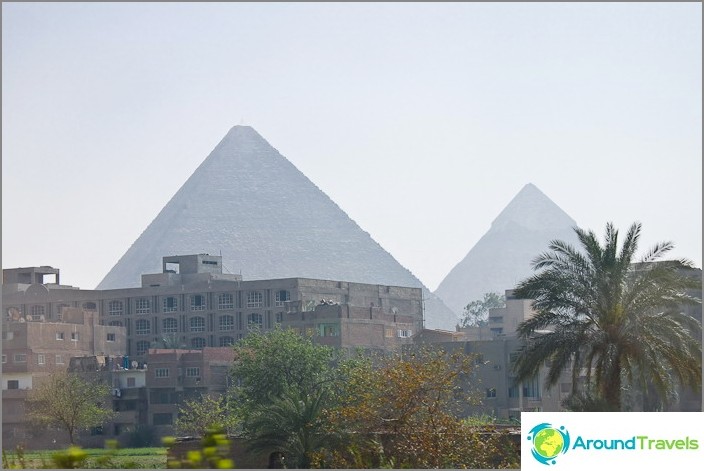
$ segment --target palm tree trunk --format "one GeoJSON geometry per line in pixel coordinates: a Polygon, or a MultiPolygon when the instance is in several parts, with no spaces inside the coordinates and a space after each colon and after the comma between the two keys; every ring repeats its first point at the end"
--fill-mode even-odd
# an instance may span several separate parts
{"type": "Polygon", "coordinates": [[[611,411],[621,411],[621,375],[620,360],[616,360],[610,371],[606,377],[602,388],[604,399],[607,403],[611,411]]]}

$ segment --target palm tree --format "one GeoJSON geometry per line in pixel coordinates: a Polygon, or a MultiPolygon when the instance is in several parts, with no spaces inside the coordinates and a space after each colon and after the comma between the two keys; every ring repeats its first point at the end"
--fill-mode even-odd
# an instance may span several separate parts
{"type": "Polygon", "coordinates": [[[642,388],[650,382],[664,399],[674,394],[676,382],[700,389],[702,377],[701,323],[680,311],[682,305],[702,302],[686,293],[693,289],[701,290],[701,280],[693,280],[681,274],[681,269],[694,267],[689,260],[657,261],[674,247],[671,242],[659,242],[635,264],[634,259],[641,232],[641,223],[634,223],[629,229],[622,246],[618,248],[618,232],[611,223],[607,223],[603,246],[593,232],[575,228],[581,251],[562,241],[551,241],[548,251],[537,257],[532,264],[537,273],[519,284],[513,293],[519,298],[532,299],[536,315],[518,325],[518,335],[527,342],[513,367],[519,381],[534,377],[545,360],[551,361],[545,384],[550,387],[557,383],[563,370],[572,370],[573,395],[581,372],[586,374],[586,385],[595,391],[597,403],[601,402],[609,410],[621,410],[621,391],[627,385],[642,388]]]}
{"type": "Polygon", "coordinates": [[[324,447],[330,438],[323,430],[321,414],[327,399],[328,395],[325,389],[317,389],[308,395],[297,388],[289,388],[282,393],[280,397],[272,398],[271,403],[259,409],[248,425],[251,432],[251,437],[248,441],[249,450],[258,453],[279,453],[285,457],[287,467],[300,468],[310,468],[312,453],[324,447]]]}

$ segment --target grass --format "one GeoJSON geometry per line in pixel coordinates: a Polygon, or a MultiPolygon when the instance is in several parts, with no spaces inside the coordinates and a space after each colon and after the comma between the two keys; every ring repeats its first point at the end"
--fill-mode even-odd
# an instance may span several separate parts
{"type": "MultiPolygon", "coordinates": [[[[127,448],[114,450],[102,449],[83,449],[87,456],[86,463],[80,467],[88,469],[108,468],[113,469],[117,468],[148,469],[166,469],[167,448],[161,447],[154,447],[150,448],[127,448]],[[111,454],[110,466],[105,466],[100,463],[101,459],[111,454]]],[[[21,459],[15,451],[6,451],[5,454],[11,467],[28,469],[55,468],[52,457],[55,454],[66,450],[34,450],[32,451],[24,451],[21,459]]]]}

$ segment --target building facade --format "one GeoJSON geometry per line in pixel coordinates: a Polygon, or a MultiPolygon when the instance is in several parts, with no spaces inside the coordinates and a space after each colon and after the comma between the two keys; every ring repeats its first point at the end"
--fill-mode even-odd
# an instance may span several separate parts
{"type": "MultiPolygon", "coordinates": [[[[63,307],[60,312],[59,319],[48,320],[41,314],[22,316],[12,309],[10,316],[2,321],[2,410],[3,444],[11,446],[31,440],[36,442],[39,437],[33,433],[27,422],[25,403],[29,392],[43,379],[54,372],[67,371],[70,367],[72,359],[80,357],[100,358],[103,364],[107,358],[122,354],[126,347],[126,332],[124,327],[100,325],[94,312],[71,307],[63,307]]],[[[32,304],[38,306],[44,304],[32,304]]]]}
{"type": "Polygon", "coordinates": [[[99,369],[113,391],[111,402],[117,415],[113,422],[85,437],[87,443],[133,433],[138,426],[155,429],[157,436],[172,432],[172,425],[181,402],[202,393],[224,392],[227,369],[232,360],[230,346],[253,330],[266,331],[278,326],[312,334],[315,342],[339,348],[362,348],[366,350],[392,350],[412,342],[412,338],[423,327],[423,298],[422,289],[303,278],[243,281],[240,275],[223,274],[221,257],[200,254],[163,257],[162,273],[142,275],[142,287],[110,290],[84,290],[61,284],[59,269],[44,266],[3,270],[3,440],[7,445],[28,440],[23,404],[36,376],[56,370],[66,371],[72,358],[95,357],[101,365],[99,369]]]}

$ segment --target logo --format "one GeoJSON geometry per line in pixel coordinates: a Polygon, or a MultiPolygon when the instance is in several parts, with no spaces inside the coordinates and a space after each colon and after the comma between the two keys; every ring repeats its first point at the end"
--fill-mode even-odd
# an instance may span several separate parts
{"type": "Polygon", "coordinates": [[[564,426],[555,429],[550,423],[541,423],[530,430],[527,439],[532,442],[532,456],[539,462],[546,465],[556,464],[556,459],[559,455],[567,452],[570,444],[570,437],[564,426]]]}

